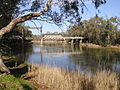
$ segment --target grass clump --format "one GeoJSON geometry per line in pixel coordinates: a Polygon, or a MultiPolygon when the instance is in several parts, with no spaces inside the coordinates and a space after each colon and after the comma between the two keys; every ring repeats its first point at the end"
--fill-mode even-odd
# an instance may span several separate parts
{"type": "Polygon", "coordinates": [[[119,78],[117,74],[113,72],[106,71],[96,72],[94,75],[90,74],[85,74],[78,72],[75,71],[71,72],[66,71],[59,68],[46,66],[39,66],[33,65],[30,69],[29,74],[28,72],[27,76],[32,77],[31,80],[34,83],[39,87],[37,88],[42,88],[44,85],[44,87],[43,90],[44,90],[44,88],[46,88],[45,90],[47,89],[48,90],[118,90],[120,89],[119,84],[119,78]]]}
{"type": "Polygon", "coordinates": [[[33,90],[34,88],[32,85],[23,79],[21,78],[17,78],[11,75],[1,75],[0,78],[0,90],[33,90]]]}

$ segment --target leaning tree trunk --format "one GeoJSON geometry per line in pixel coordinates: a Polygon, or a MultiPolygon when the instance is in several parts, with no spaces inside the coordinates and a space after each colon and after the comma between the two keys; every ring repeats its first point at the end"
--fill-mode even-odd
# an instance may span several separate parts
{"type": "Polygon", "coordinates": [[[1,55],[0,56],[0,71],[3,72],[10,73],[9,69],[7,68],[3,62],[1,55]]]}
{"type": "MultiPolygon", "coordinates": [[[[38,12],[34,12],[21,17],[18,17],[12,20],[7,26],[3,27],[0,31],[0,41],[1,39],[2,38],[4,34],[9,32],[13,29],[16,24],[24,22],[33,18],[34,17],[39,17],[39,16],[44,14],[44,13],[48,11],[51,5],[52,0],[48,0],[47,4],[45,5],[44,9],[38,12]]],[[[0,71],[8,72],[9,74],[9,69],[5,66],[1,57],[0,55],[0,71]]],[[[1,54],[1,53],[0,52],[0,54],[1,54]]]]}

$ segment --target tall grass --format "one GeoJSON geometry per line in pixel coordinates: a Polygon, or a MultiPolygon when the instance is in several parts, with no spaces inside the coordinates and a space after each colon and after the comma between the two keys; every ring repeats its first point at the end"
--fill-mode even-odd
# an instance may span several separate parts
{"type": "Polygon", "coordinates": [[[71,72],[66,71],[59,68],[46,66],[39,66],[33,65],[33,67],[32,65],[28,74],[28,76],[29,76],[33,77],[30,79],[38,85],[38,86],[45,85],[47,88],[44,90],[48,89],[49,90],[118,90],[120,89],[119,84],[119,78],[117,74],[113,72],[108,71],[96,72],[94,75],[90,74],[86,74],[88,75],[78,72],[75,71],[71,72]]]}

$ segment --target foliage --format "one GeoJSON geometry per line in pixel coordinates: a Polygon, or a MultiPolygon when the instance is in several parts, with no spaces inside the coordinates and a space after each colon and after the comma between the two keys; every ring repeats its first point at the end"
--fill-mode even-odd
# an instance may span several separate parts
{"type": "Polygon", "coordinates": [[[22,37],[23,35],[25,39],[26,36],[27,37],[31,37],[32,36],[32,32],[28,30],[30,28],[28,27],[27,27],[22,24],[18,24],[9,34],[10,35],[18,35],[22,37]]]}
{"type": "MultiPolygon", "coordinates": [[[[57,24],[62,22],[62,20],[66,19],[68,21],[72,23],[77,21],[78,23],[81,19],[81,12],[82,14],[85,7],[86,7],[85,2],[86,1],[78,0],[51,0],[52,2],[50,9],[43,15],[42,15],[39,17],[38,17],[40,21],[52,20],[53,22],[57,24]]],[[[43,10],[44,7],[48,0],[1,0],[0,7],[0,28],[1,28],[7,25],[12,19],[16,17],[25,15],[27,12],[27,14],[32,12],[36,12],[42,10],[43,10]]],[[[106,0],[90,0],[90,2],[94,4],[97,9],[101,4],[105,4],[106,2],[106,0]]]]}
{"type": "Polygon", "coordinates": [[[2,40],[6,41],[10,39],[11,38],[15,39],[13,38],[16,37],[16,40],[18,36],[20,40],[21,37],[23,39],[27,37],[31,37],[32,36],[32,32],[28,30],[30,28],[28,27],[27,27],[20,23],[21,24],[19,24],[15,27],[8,33],[7,33],[3,36],[2,40]]]}
{"type": "MultiPolygon", "coordinates": [[[[52,22],[58,25],[60,25],[66,20],[71,23],[76,23],[80,21],[81,19],[81,13],[83,13],[84,7],[86,7],[85,3],[84,2],[86,1],[79,0],[81,1],[77,0],[70,1],[68,0],[1,0],[0,7],[0,29],[1,29],[10,23],[13,19],[21,16],[25,16],[26,14],[31,15],[27,13],[35,12],[39,11],[44,10],[45,6],[48,1],[52,1],[49,8],[45,13],[33,18],[29,18],[33,20],[47,21],[52,22]]],[[[8,36],[14,35],[18,34],[16,35],[22,36],[22,34],[20,30],[22,30],[21,26],[22,27],[24,27],[23,25],[19,25],[15,27],[13,26],[15,28],[10,28],[13,29],[12,32],[11,32],[4,36],[8,38],[8,36]]],[[[106,2],[106,0],[91,0],[90,2],[94,4],[97,9],[101,4],[105,4],[106,2]]],[[[25,33],[27,34],[24,36],[30,36],[31,34],[31,32],[27,30],[25,33]]],[[[0,34],[3,34],[3,30],[2,33],[0,34]]],[[[5,30],[6,32],[8,31],[6,30],[5,30]]],[[[16,23],[15,24],[16,26],[16,23]]]]}
{"type": "Polygon", "coordinates": [[[17,5],[19,4],[21,0],[0,0],[0,29],[5,26],[12,20],[14,15],[16,14],[14,13],[17,13],[19,9],[17,5]]]}
{"type": "MultiPolygon", "coordinates": [[[[27,6],[27,0],[23,1],[25,0],[1,0],[0,7],[0,29],[8,24],[13,18],[17,17],[20,13],[19,14],[20,8],[21,7],[25,7],[26,4],[27,6]]],[[[19,24],[15,26],[9,34],[8,32],[5,36],[5,38],[8,38],[14,35],[18,35],[18,36],[22,37],[22,29],[24,28],[26,29],[24,33],[24,37],[28,37],[27,36],[29,37],[33,34],[27,29],[29,28],[25,28],[26,27],[22,24],[19,24]]]]}
{"type": "Polygon", "coordinates": [[[100,17],[94,17],[88,20],[85,20],[81,22],[77,25],[72,26],[68,29],[67,34],[68,32],[68,36],[82,36],[86,38],[87,40],[88,38],[88,42],[91,43],[92,43],[105,46],[108,45],[113,45],[120,44],[120,42],[117,41],[120,41],[120,31],[118,29],[118,23],[119,25],[118,19],[117,17],[113,17],[107,20],[104,19],[100,17]]]}
{"type": "Polygon", "coordinates": [[[7,90],[31,90],[35,88],[29,83],[23,79],[14,77],[15,76],[9,75],[4,75],[0,76],[0,90],[4,90],[2,89],[7,90]]]}

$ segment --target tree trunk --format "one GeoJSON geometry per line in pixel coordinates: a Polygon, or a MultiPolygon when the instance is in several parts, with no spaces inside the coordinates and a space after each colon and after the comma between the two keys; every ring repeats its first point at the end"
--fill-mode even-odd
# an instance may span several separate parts
{"type": "MultiPolygon", "coordinates": [[[[7,26],[3,27],[0,31],[0,40],[1,40],[4,34],[9,32],[13,29],[15,25],[19,23],[24,22],[33,18],[34,17],[40,17],[38,16],[42,15],[49,10],[49,8],[51,5],[52,0],[48,0],[47,4],[45,5],[44,9],[38,12],[34,12],[21,17],[18,17],[12,20],[7,26]]],[[[1,57],[0,55],[0,71],[4,72],[2,71],[7,72],[9,73],[9,69],[5,66],[1,57]]],[[[0,54],[1,54],[1,53],[0,52],[0,54]]]]}
{"type": "Polygon", "coordinates": [[[9,69],[7,68],[3,62],[1,55],[0,56],[0,71],[3,72],[10,73],[9,69]]]}

